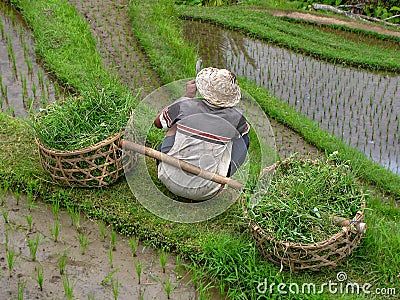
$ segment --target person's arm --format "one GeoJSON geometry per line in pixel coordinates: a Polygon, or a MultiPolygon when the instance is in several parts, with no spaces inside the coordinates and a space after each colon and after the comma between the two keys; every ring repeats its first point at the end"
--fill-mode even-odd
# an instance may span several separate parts
{"type": "MultiPolygon", "coordinates": [[[[196,96],[197,89],[195,81],[195,79],[191,80],[186,83],[186,90],[182,97],[193,98],[196,96]]],[[[168,107],[165,107],[159,112],[157,116],[154,120],[154,125],[158,128],[163,128],[160,118],[163,113],[165,112],[168,107]]]]}
{"type": "Polygon", "coordinates": [[[154,120],[154,122],[153,122],[156,127],[160,129],[162,129],[161,120],[160,122],[160,117],[163,112],[165,108],[159,112],[157,116],[154,120]]]}
{"type": "Polygon", "coordinates": [[[195,81],[195,79],[191,80],[186,83],[186,91],[182,97],[194,98],[196,95],[197,89],[195,81]]]}
{"type": "Polygon", "coordinates": [[[248,134],[249,130],[250,130],[250,126],[247,121],[245,117],[242,114],[242,116],[237,127],[238,133],[239,131],[240,136],[244,136],[244,135],[248,134]]]}

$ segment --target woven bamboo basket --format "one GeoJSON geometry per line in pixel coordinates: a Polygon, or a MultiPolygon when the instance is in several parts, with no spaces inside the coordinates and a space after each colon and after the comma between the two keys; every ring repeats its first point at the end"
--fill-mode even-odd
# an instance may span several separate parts
{"type": "MultiPolygon", "coordinates": [[[[318,271],[322,268],[329,267],[336,267],[340,261],[349,256],[360,242],[363,233],[356,229],[355,224],[362,223],[364,216],[364,209],[367,205],[364,196],[360,204],[360,209],[346,227],[338,227],[338,232],[325,240],[313,244],[277,240],[263,229],[259,225],[250,215],[244,202],[244,214],[246,219],[249,220],[249,228],[252,235],[255,239],[257,246],[265,259],[269,260],[278,266],[284,269],[289,269],[293,271],[300,271],[305,270],[318,271]]],[[[262,174],[272,171],[282,163],[278,162],[262,172],[262,174]]]]}
{"type": "Polygon", "coordinates": [[[124,175],[124,167],[129,168],[136,162],[136,155],[125,152],[122,156],[122,149],[119,144],[119,142],[125,132],[120,132],[100,142],[88,147],[72,151],[61,151],[48,148],[37,138],[34,138],[39,148],[40,159],[43,169],[49,173],[55,183],[66,186],[77,187],[101,187],[108,186],[117,181],[120,177],[124,175]]]}

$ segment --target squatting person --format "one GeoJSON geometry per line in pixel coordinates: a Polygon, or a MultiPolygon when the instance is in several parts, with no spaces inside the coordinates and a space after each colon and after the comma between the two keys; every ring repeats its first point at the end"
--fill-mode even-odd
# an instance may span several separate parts
{"type": "MultiPolygon", "coordinates": [[[[241,110],[237,106],[241,98],[241,92],[235,74],[227,70],[210,67],[202,69],[198,74],[195,79],[187,82],[185,94],[160,112],[154,121],[155,127],[166,129],[166,136],[159,148],[159,151],[192,164],[208,171],[229,177],[235,173],[239,166],[243,164],[249,145],[249,125],[241,110]],[[195,98],[197,90],[202,98],[195,98]]],[[[167,163],[159,162],[158,167],[158,177],[170,191],[179,196],[194,200],[205,200],[213,197],[220,192],[222,188],[219,184],[188,173],[167,163]]]]}

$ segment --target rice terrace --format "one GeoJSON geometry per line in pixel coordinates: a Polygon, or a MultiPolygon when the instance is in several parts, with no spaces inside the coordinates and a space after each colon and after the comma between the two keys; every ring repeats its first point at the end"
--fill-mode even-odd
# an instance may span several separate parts
{"type": "Polygon", "coordinates": [[[400,3],[396,0],[357,1],[193,0],[88,0],[0,0],[0,210],[0,299],[400,299],[400,3]],[[187,92],[189,82],[210,67],[231,70],[241,90],[240,108],[250,126],[247,157],[234,175],[214,174],[161,152],[165,131],[159,129],[154,121],[159,111],[187,92]],[[200,177],[222,185],[212,198],[200,201],[174,195],[159,178],[159,161],[173,164],[194,178],[200,177]]]}

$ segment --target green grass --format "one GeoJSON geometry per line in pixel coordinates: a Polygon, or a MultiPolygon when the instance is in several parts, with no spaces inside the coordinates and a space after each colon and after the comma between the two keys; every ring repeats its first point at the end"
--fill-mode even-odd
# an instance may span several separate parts
{"type": "Polygon", "coordinates": [[[164,84],[180,79],[187,78],[195,76],[195,65],[198,58],[192,46],[184,42],[182,38],[182,28],[178,19],[176,9],[172,1],[166,0],[158,0],[157,2],[149,1],[130,1],[129,8],[131,20],[140,20],[139,22],[133,21],[132,26],[135,36],[138,40],[148,56],[150,63],[159,75],[164,84]]]}
{"type": "MultiPolygon", "coordinates": [[[[257,285],[267,279],[269,283],[301,284],[308,283],[320,284],[336,280],[336,274],[340,271],[345,271],[351,281],[370,283],[375,287],[395,287],[400,291],[399,279],[400,271],[399,253],[400,249],[400,214],[398,204],[394,198],[399,195],[399,178],[373,163],[353,149],[345,146],[332,136],[320,130],[316,124],[308,120],[275,99],[252,83],[241,80],[240,85],[253,96],[270,116],[300,132],[306,139],[329,153],[338,150],[342,161],[350,160],[361,179],[365,179],[368,174],[372,174],[368,184],[375,182],[383,191],[390,192],[394,197],[385,197],[372,186],[373,193],[367,204],[366,221],[368,228],[361,244],[352,255],[336,268],[323,270],[316,273],[309,272],[293,273],[286,271],[280,272],[280,268],[262,259],[242,217],[242,210],[238,202],[217,218],[197,224],[181,224],[168,222],[155,216],[141,206],[133,196],[125,180],[121,179],[110,188],[98,189],[84,189],[64,188],[53,185],[47,174],[41,170],[37,149],[34,143],[33,129],[24,121],[0,113],[0,187],[10,187],[11,190],[30,193],[46,202],[59,201],[61,205],[75,207],[83,213],[113,226],[118,232],[131,236],[135,236],[150,245],[180,254],[185,258],[189,258],[194,266],[194,279],[210,282],[218,287],[224,294],[233,299],[256,299],[261,296],[257,291],[257,285]]],[[[62,35],[60,27],[52,28],[53,24],[45,24],[59,19],[43,18],[47,6],[64,16],[68,24],[80,24],[80,17],[63,13],[71,10],[64,0],[51,1],[15,1],[27,15],[34,13],[38,17],[26,17],[34,31],[47,32],[50,27],[56,36],[62,35]]],[[[178,55],[172,60],[167,58],[163,59],[163,54],[167,49],[150,52],[151,43],[144,47],[149,54],[149,59],[155,67],[159,61],[160,74],[165,72],[162,78],[166,81],[195,75],[191,65],[196,59],[194,54],[186,71],[182,71],[180,66],[185,66],[178,55]],[[172,63],[177,70],[166,75],[172,63]]],[[[164,1],[151,0],[144,3],[143,9],[147,9],[146,16],[139,18],[142,28],[146,27],[145,22],[150,27],[151,16],[162,17],[169,21],[162,24],[174,26],[177,15],[168,15],[173,9],[163,9],[164,1]]],[[[55,74],[64,74],[63,82],[79,89],[85,90],[86,85],[76,81],[73,69],[51,60],[45,60],[47,67],[53,69],[55,74]],[[71,72],[62,72],[56,68],[67,69],[71,72]]],[[[147,40],[157,41],[159,46],[177,47],[184,42],[163,44],[163,40],[171,37],[164,32],[174,32],[167,28],[165,31],[149,30],[147,40]]],[[[321,299],[357,299],[351,296],[326,294],[320,295],[287,295],[289,299],[302,299],[306,298],[321,299]]],[[[93,67],[93,74],[103,74],[98,65],[88,63],[83,68],[88,70],[93,67]]],[[[52,48],[53,44],[46,41],[46,35],[38,35],[37,39],[42,38],[40,46],[45,45],[52,48]]],[[[67,44],[68,48],[65,52],[65,58],[70,57],[69,53],[73,51],[75,44],[67,44]]],[[[130,2],[139,10],[141,3],[130,2]]],[[[270,298],[281,298],[276,291],[270,298]]],[[[136,33],[146,34],[143,28],[136,33]]],[[[139,37],[141,41],[145,41],[147,37],[139,37]]],[[[90,75],[88,81],[95,80],[90,75]]],[[[178,42],[178,36],[172,37],[178,42]]]]}
{"type": "MultiPolygon", "coordinates": [[[[54,185],[47,174],[41,169],[39,158],[32,131],[27,123],[21,119],[15,119],[3,113],[0,113],[0,133],[1,139],[0,152],[5,154],[0,157],[0,185],[3,189],[6,185],[11,190],[26,193],[30,190],[34,197],[50,203],[59,202],[62,207],[73,207],[85,214],[103,221],[108,224],[113,225],[117,231],[127,235],[135,235],[141,240],[146,240],[150,244],[156,247],[163,246],[167,249],[174,249],[184,253],[198,252],[197,236],[201,234],[208,235],[210,231],[226,228],[226,230],[233,231],[238,228],[236,224],[232,229],[231,224],[239,220],[237,208],[233,208],[218,220],[206,222],[200,226],[196,225],[171,223],[155,216],[142,207],[134,197],[127,183],[123,178],[110,188],[98,189],[87,189],[65,188],[54,185]]],[[[153,173],[153,177],[157,176],[153,173]]]]}
{"type": "Polygon", "coordinates": [[[33,127],[37,136],[43,144],[49,148],[59,150],[76,150],[93,145],[117,133],[122,131],[130,117],[130,113],[135,104],[135,98],[123,88],[114,82],[110,82],[110,84],[106,86],[100,91],[93,88],[89,90],[82,91],[80,97],[71,97],[60,105],[56,103],[52,105],[32,122],[33,127]]]}
{"type": "MultiPolygon", "coordinates": [[[[328,280],[334,280],[337,272],[345,269],[350,279],[365,282],[371,282],[375,285],[393,287],[399,285],[396,276],[400,273],[398,252],[400,248],[400,212],[395,201],[389,198],[385,200],[380,194],[373,195],[368,203],[366,221],[368,225],[367,235],[355,253],[338,268],[317,273],[295,274],[287,272],[279,273],[279,268],[262,259],[241,218],[241,208],[236,205],[218,218],[198,224],[183,224],[171,223],[158,218],[143,208],[133,197],[129,188],[123,179],[111,188],[95,190],[59,188],[41,179],[40,184],[33,188],[42,200],[50,202],[57,198],[62,205],[72,205],[81,209],[83,213],[112,225],[120,232],[129,236],[136,235],[140,240],[159,248],[165,247],[197,262],[204,280],[217,279],[216,283],[224,288],[226,293],[236,299],[244,299],[245,295],[250,295],[248,299],[256,298],[255,283],[268,278],[269,282],[295,282],[299,284],[306,282],[322,283],[328,280]],[[248,267],[253,269],[252,273],[247,272],[248,267]]],[[[22,134],[20,142],[6,143],[13,138],[4,135],[3,141],[8,145],[8,150],[2,149],[2,153],[9,153],[8,157],[0,157],[0,167],[13,160],[15,169],[20,171],[19,164],[24,164],[24,160],[19,158],[35,151],[35,144],[25,142],[30,139],[22,134]]],[[[5,131],[12,133],[17,123],[20,127],[28,126],[23,121],[1,114],[0,125],[2,135],[5,131]]],[[[13,188],[37,181],[35,177],[18,184],[12,176],[8,181],[13,188]]],[[[32,156],[33,163],[39,164],[37,156],[32,156]]],[[[1,179],[0,184],[4,187],[5,181],[1,179]]],[[[37,171],[39,176],[40,166],[37,171]]]]}
{"type": "Polygon", "coordinates": [[[33,120],[32,124],[39,139],[49,148],[60,150],[75,150],[89,146],[101,141],[108,137],[121,131],[125,125],[136,100],[132,92],[121,84],[119,78],[102,65],[102,56],[97,52],[95,38],[91,35],[89,25],[67,1],[28,1],[22,0],[13,2],[20,10],[23,16],[32,28],[35,39],[35,50],[38,57],[63,86],[79,96],[77,97],[69,97],[63,103],[49,107],[46,114],[42,114],[39,118],[33,120]]]}
{"type": "MultiPolygon", "coordinates": [[[[316,21],[303,19],[297,19],[289,17],[284,16],[280,19],[287,21],[291,23],[295,23],[304,25],[308,25],[308,27],[315,28],[323,31],[328,32],[335,34],[340,33],[340,35],[348,39],[352,36],[356,37],[356,40],[363,41],[369,44],[375,44],[375,43],[384,45],[386,42],[386,46],[390,47],[399,48],[400,36],[390,35],[385,33],[381,33],[374,31],[369,31],[360,27],[361,28],[354,27],[350,27],[344,24],[321,24],[316,21]]],[[[312,15],[319,15],[321,14],[309,12],[312,15]]],[[[342,17],[343,21],[347,21],[347,17],[342,17]]],[[[393,28],[389,28],[395,33],[396,32],[393,28]]],[[[335,16],[339,18],[341,16],[335,16]]]]}
{"type": "Polygon", "coordinates": [[[11,185],[12,190],[24,190],[29,191],[34,195],[42,186],[43,180],[50,179],[43,172],[38,157],[39,154],[37,148],[33,146],[35,144],[34,137],[34,132],[27,122],[20,119],[12,118],[1,112],[0,117],[1,128],[0,131],[0,153],[2,153],[0,165],[1,181],[3,185],[7,183],[11,185]]]}
{"type": "Polygon", "coordinates": [[[96,41],[90,33],[89,25],[82,16],[79,16],[75,8],[66,1],[51,0],[49,1],[35,1],[20,0],[11,2],[19,9],[33,31],[35,40],[35,51],[37,56],[42,62],[48,71],[52,73],[64,86],[79,92],[87,89],[93,82],[100,81],[100,83],[109,81],[110,74],[102,67],[102,59],[96,48],[96,41]]]}
{"type": "Polygon", "coordinates": [[[266,40],[280,46],[321,59],[332,62],[375,70],[380,70],[400,72],[400,62],[397,58],[397,49],[392,49],[382,46],[370,46],[368,43],[351,41],[337,35],[325,32],[277,17],[264,10],[259,10],[245,9],[239,6],[233,6],[231,7],[215,7],[211,8],[189,7],[184,7],[179,10],[182,18],[188,18],[215,23],[234,30],[240,31],[255,38],[266,40]]]}
{"type": "Polygon", "coordinates": [[[299,9],[301,5],[301,3],[297,1],[279,0],[245,0],[240,3],[246,6],[251,6],[267,8],[273,9],[288,10],[292,10],[299,9]]]}
{"type": "Polygon", "coordinates": [[[276,168],[274,175],[268,186],[268,193],[263,195],[255,207],[249,209],[249,213],[259,226],[277,240],[281,240],[302,243],[322,242],[339,231],[339,225],[332,222],[333,217],[341,217],[351,220],[361,208],[361,200],[367,196],[346,164],[335,161],[335,154],[325,159],[320,159],[312,161],[306,160],[293,156],[276,168]]]}

